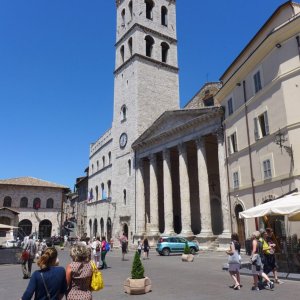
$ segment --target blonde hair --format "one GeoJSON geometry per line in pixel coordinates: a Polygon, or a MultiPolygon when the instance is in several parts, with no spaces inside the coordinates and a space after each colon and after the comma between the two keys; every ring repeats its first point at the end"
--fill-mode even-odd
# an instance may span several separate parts
{"type": "Polygon", "coordinates": [[[51,247],[46,249],[37,262],[37,265],[42,269],[44,269],[50,266],[52,266],[56,264],[57,256],[57,250],[53,247],[51,247]]]}
{"type": "Polygon", "coordinates": [[[252,238],[258,239],[259,237],[260,239],[261,233],[258,231],[254,231],[252,234],[252,238]]]}
{"type": "Polygon", "coordinates": [[[88,249],[85,245],[79,244],[74,246],[73,246],[70,251],[70,255],[74,262],[86,262],[90,261],[91,255],[91,251],[89,247],[88,249]]]}

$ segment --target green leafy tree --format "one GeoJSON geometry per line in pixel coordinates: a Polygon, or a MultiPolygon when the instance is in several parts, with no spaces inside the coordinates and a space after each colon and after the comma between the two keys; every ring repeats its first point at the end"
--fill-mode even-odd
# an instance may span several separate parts
{"type": "Polygon", "coordinates": [[[136,252],[134,258],[132,266],[131,274],[131,278],[134,279],[140,279],[144,278],[144,268],[143,266],[139,255],[138,252],[136,252]]]}
{"type": "Polygon", "coordinates": [[[190,249],[187,242],[185,244],[184,250],[184,254],[190,254],[190,249]]]}

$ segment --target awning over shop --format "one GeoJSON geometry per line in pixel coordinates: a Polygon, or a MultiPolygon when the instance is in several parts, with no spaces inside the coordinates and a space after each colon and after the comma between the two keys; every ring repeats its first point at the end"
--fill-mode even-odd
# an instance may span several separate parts
{"type": "Polygon", "coordinates": [[[4,224],[0,224],[0,229],[5,229],[9,230],[10,229],[15,229],[19,227],[17,227],[4,224]]]}
{"type": "Polygon", "coordinates": [[[253,218],[265,216],[276,215],[287,215],[290,221],[300,221],[300,193],[294,193],[283,197],[257,206],[241,212],[239,214],[239,218],[253,218]]]}

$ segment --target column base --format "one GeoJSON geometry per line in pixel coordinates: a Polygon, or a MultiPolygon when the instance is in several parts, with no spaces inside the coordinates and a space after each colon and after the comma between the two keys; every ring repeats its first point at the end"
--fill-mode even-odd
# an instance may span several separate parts
{"type": "Polygon", "coordinates": [[[215,236],[212,231],[201,231],[200,234],[197,235],[197,237],[206,239],[209,238],[215,237],[215,236]]]}
{"type": "Polygon", "coordinates": [[[173,236],[178,235],[173,231],[175,230],[165,230],[163,234],[161,235],[169,236],[173,236]]]}
{"type": "Polygon", "coordinates": [[[218,236],[219,246],[217,250],[220,251],[226,250],[228,249],[231,242],[231,233],[229,231],[225,231],[220,235],[218,236]]]}
{"type": "Polygon", "coordinates": [[[193,237],[196,235],[190,230],[182,230],[180,234],[181,235],[185,237],[193,237]]]}

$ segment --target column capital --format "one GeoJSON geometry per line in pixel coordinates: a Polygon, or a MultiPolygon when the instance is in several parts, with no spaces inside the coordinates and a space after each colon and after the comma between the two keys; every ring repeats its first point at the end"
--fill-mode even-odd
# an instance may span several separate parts
{"type": "Polygon", "coordinates": [[[150,163],[155,163],[157,159],[157,157],[155,153],[151,153],[148,157],[150,161],[150,163]]]}
{"type": "Polygon", "coordinates": [[[170,149],[168,148],[164,148],[163,151],[163,158],[168,160],[170,157],[170,149]]]}
{"type": "Polygon", "coordinates": [[[177,146],[179,153],[179,154],[183,154],[186,153],[187,150],[186,143],[179,143],[177,146]]]}
{"type": "Polygon", "coordinates": [[[198,149],[201,148],[203,148],[205,145],[205,140],[204,136],[199,136],[199,137],[195,139],[196,144],[198,149]]]}

